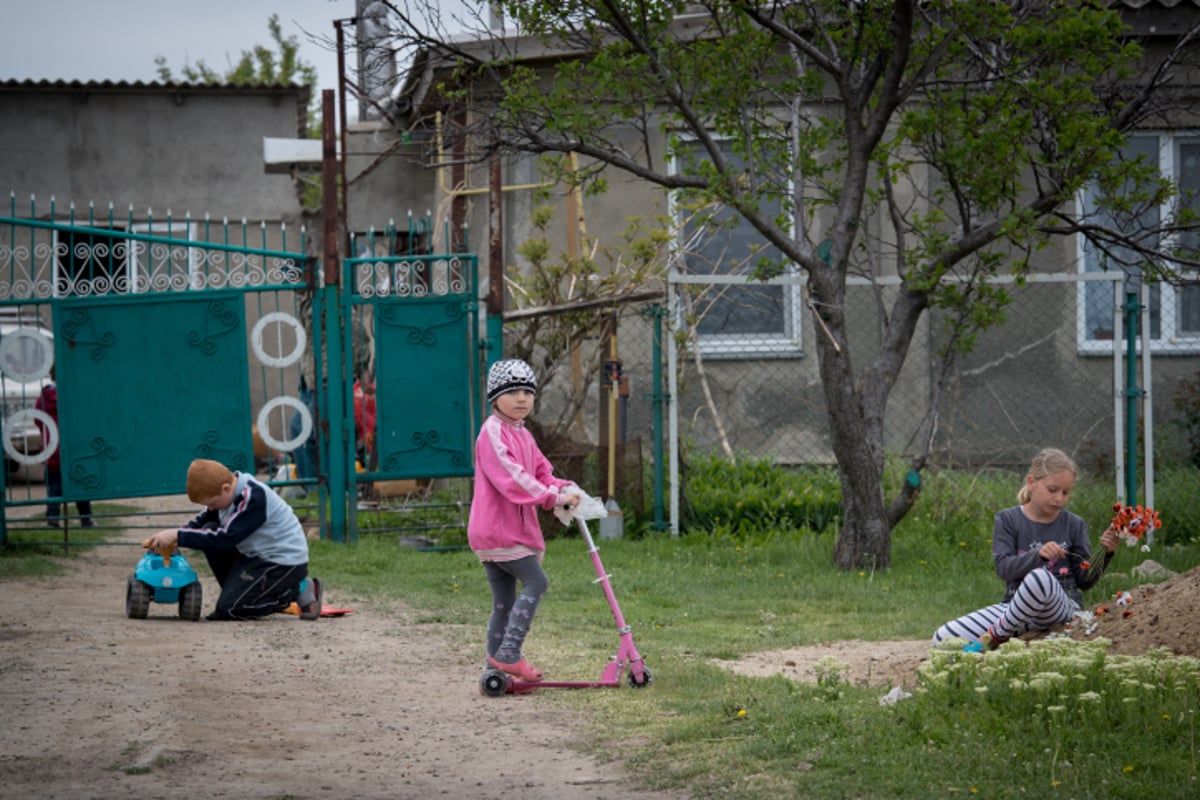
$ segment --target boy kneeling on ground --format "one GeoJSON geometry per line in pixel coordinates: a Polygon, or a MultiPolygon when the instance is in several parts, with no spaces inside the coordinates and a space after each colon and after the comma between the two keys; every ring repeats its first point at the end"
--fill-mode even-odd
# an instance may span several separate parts
{"type": "Polygon", "coordinates": [[[176,546],[202,550],[221,590],[214,610],[206,618],[210,620],[251,620],[287,610],[292,602],[298,603],[301,619],[314,620],[321,616],[322,586],[319,578],[307,578],[309,557],[307,540],[300,522],[291,507],[271,489],[247,473],[234,472],[214,460],[196,459],[188,466],[186,490],[190,500],[206,507],[199,515],[181,528],[160,530],[143,543],[146,548],[168,553],[176,546]]]}

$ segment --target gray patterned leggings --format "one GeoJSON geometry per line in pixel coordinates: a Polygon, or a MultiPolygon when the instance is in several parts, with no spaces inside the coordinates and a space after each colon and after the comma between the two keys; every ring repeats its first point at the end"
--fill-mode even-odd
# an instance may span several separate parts
{"type": "Polygon", "coordinates": [[[1047,630],[1055,625],[1069,621],[1079,606],[1066,592],[1061,584],[1046,568],[1036,568],[1025,576],[1010,602],[996,604],[973,612],[943,625],[934,634],[932,644],[951,638],[978,640],[993,626],[996,634],[1005,637],[1017,636],[1030,631],[1047,630]]]}
{"type": "Polygon", "coordinates": [[[493,606],[487,629],[486,653],[505,663],[515,663],[521,659],[521,650],[539,604],[548,587],[548,579],[536,556],[528,556],[517,560],[483,562],[493,596],[493,606]],[[517,597],[517,580],[523,585],[517,597]]]}

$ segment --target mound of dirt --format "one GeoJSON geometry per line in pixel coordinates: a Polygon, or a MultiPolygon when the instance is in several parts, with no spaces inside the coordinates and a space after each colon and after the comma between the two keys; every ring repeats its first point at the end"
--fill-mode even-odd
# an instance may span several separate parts
{"type": "Polygon", "coordinates": [[[1157,647],[1167,648],[1176,655],[1200,657],[1200,566],[1189,571],[1175,576],[1162,583],[1144,585],[1130,591],[1131,602],[1120,606],[1114,598],[1089,608],[1095,616],[1091,625],[1073,625],[1070,635],[1078,639],[1091,639],[1103,637],[1112,641],[1111,652],[1136,656],[1157,647]]]}

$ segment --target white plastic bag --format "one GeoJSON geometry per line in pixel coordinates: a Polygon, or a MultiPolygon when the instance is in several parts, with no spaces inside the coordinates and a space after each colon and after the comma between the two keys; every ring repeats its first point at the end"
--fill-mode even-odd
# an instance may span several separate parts
{"type": "Polygon", "coordinates": [[[597,519],[607,517],[608,513],[600,499],[591,496],[577,488],[573,490],[580,495],[580,501],[573,506],[565,506],[559,505],[554,508],[554,515],[565,525],[569,525],[577,518],[585,520],[597,519]]]}

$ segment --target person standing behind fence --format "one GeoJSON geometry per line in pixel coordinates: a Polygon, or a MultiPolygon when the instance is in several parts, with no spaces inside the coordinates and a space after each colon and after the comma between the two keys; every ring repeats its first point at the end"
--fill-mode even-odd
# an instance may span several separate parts
{"type": "MultiPolygon", "coordinates": [[[[46,493],[48,498],[61,497],[63,488],[61,471],[60,448],[56,441],[54,449],[45,463],[45,473],[46,493]]],[[[35,408],[44,412],[58,425],[58,406],[57,387],[53,365],[49,374],[50,382],[43,387],[35,403],[35,408]]],[[[89,528],[94,526],[90,501],[80,500],[75,503],[82,527],[89,528]]],[[[57,527],[61,524],[62,503],[48,500],[46,508],[46,518],[49,525],[57,527]]],[[[38,419],[36,423],[43,442],[48,441],[51,435],[46,426],[38,419]]]]}
{"type": "Polygon", "coordinates": [[[1065,508],[1078,475],[1077,465],[1062,450],[1047,448],[1036,454],[1017,496],[1019,505],[1001,510],[995,515],[992,549],[996,573],[1007,585],[1003,601],[946,623],[934,633],[933,644],[955,637],[978,642],[967,649],[993,650],[1009,638],[1033,631],[1043,631],[1068,621],[1082,605],[1082,591],[1097,583],[1111,559],[1120,538],[1112,525],[1100,536],[1105,555],[1092,564],[1088,528],[1083,519],[1065,508]]]}
{"type": "Polygon", "coordinates": [[[486,399],[492,405],[492,413],[484,422],[477,440],[474,488],[468,528],[469,544],[485,568],[493,599],[486,640],[487,661],[490,666],[527,681],[540,681],[544,674],[530,665],[522,655],[522,648],[538,606],[549,584],[542,566],[545,544],[535,509],[577,505],[582,497],[574,482],[554,477],[551,462],[543,455],[524,423],[533,409],[537,391],[536,378],[529,364],[519,359],[498,360],[489,370],[486,399]],[[522,584],[519,598],[516,589],[518,580],[522,584]]]}

